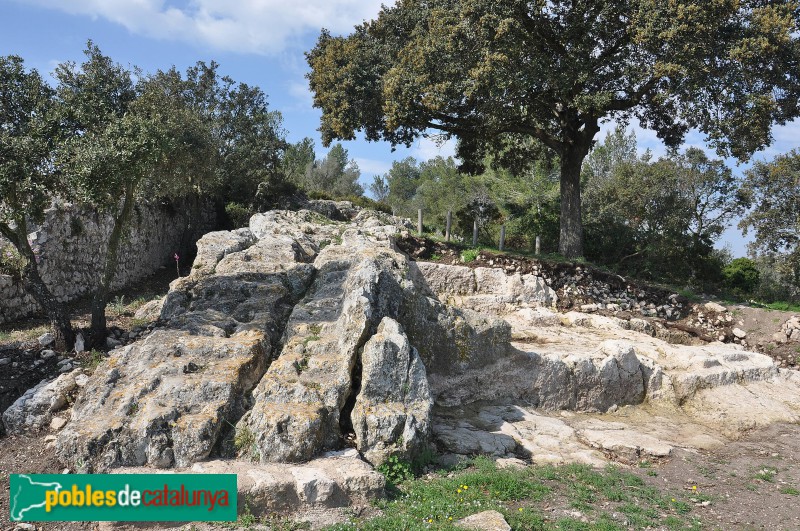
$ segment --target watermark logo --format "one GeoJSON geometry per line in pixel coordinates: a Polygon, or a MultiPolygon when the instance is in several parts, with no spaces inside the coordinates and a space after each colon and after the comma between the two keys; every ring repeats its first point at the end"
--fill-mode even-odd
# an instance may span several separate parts
{"type": "Polygon", "coordinates": [[[236,474],[79,474],[69,475],[47,474],[11,474],[10,479],[10,521],[235,521],[237,517],[236,474]]]}

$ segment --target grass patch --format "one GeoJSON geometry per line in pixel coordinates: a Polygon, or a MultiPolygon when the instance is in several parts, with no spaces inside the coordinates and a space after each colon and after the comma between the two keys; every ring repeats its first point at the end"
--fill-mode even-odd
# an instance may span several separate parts
{"type": "Polygon", "coordinates": [[[125,295],[119,295],[109,302],[107,307],[114,316],[119,317],[125,312],[125,295]]]}
{"type": "Polygon", "coordinates": [[[685,297],[691,302],[698,302],[702,301],[702,298],[690,289],[686,288],[682,288],[675,291],[681,296],[685,297]]]}
{"type": "Polygon", "coordinates": [[[765,467],[760,470],[754,475],[754,479],[758,479],[765,482],[774,482],[774,478],[777,473],[777,469],[773,467],[765,467]]]}
{"type": "Polygon", "coordinates": [[[780,491],[781,493],[794,496],[800,496],[800,492],[797,488],[791,487],[782,487],[780,491]]]}
{"type": "Polygon", "coordinates": [[[767,303],[763,305],[763,306],[769,309],[780,311],[793,312],[800,312],[800,305],[793,303],[785,301],[775,301],[777,302],[767,303]]]}
{"type": "Polygon", "coordinates": [[[16,342],[23,343],[35,340],[44,333],[51,331],[50,325],[38,325],[30,328],[22,329],[7,329],[4,331],[0,331],[0,341],[9,343],[16,342]]]}
{"type": "Polygon", "coordinates": [[[238,456],[247,456],[254,460],[258,459],[260,455],[256,441],[255,435],[248,426],[243,426],[241,427],[235,427],[234,446],[238,456]]]}
{"type": "Polygon", "coordinates": [[[469,249],[462,251],[460,257],[462,262],[469,263],[475,261],[480,253],[480,249],[469,249]]]}
{"type": "Polygon", "coordinates": [[[351,519],[348,524],[333,526],[330,530],[360,529],[367,530],[390,530],[455,529],[454,522],[469,515],[488,510],[500,511],[513,529],[558,530],[614,530],[651,528],[694,529],[700,524],[690,516],[693,505],[681,495],[666,496],[656,488],[646,485],[640,477],[613,467],[598,470],[586,465],[537,466],[520,469],[498,469],[490,459],[477,457],[463,470],[412,479],[405,472],[392,498],[376,502],[383,515],[370,520],[351,519]],[[572,518],[553,518],[544,506],[565,503],[581,511],[589,521],[585,522],[572,518]]]}

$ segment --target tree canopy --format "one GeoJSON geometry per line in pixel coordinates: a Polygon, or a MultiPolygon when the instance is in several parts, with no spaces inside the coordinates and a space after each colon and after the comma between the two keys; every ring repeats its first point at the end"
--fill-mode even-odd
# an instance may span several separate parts
{"type": "MultiPolygon", "coordinates": [[[[57,301],[39,275],[36,256],[28,240],[29,221],[40,221],[54,194],[65,189],[60,175],[53,170],[52,155],[59,138],[59,132],[53,114],[54,103],[52,90],[35,70],[26,71],[22,58],[15,56],[0,57],[0,235],[10,241],[20,258],[17,264],[22,267],[21,276],[26,280],[25,286],[47,313],[53,327],[57,347],[63,349],[71,347],[73,336],[71,324],[63,306],[57,301]]],[[[11,250],[1,249],[10,254],[11,250]]]]}
{"type": "Polygon", "coordinates": [[[322,109],[321,132],[325,145],[336,139],[352,139],[361,130],[367,139],[408,145],[431,129],[459,139],[458,153],[467,170],[479,169],[488,153],[502,162],[506,156],[549,149],[561,159],[560,253],[572,257],[583,254],[579,171],[603,120],[614,119],[624,123],[635,117],[670,146],[680,145],[688,129],[700,129],[719,153],[744,159],[771,141],[771,124],[784,122],[798,115],[799,76],[798,5],[793,1],[697,1],[609,0],[588,2],[500,0],[400,0],[395,6],[383,8],[376,19],[356,27],[351,35],[338,38],[323,30],[314,49],[307,54],[315,106],[322,109]]]}
{"type": "Polygon", "coordinates": [[[770,263],[769,268],[781,279],[783,284],[791,287],[791,298],[796,299],[800,290],[800,151],[794,150],[789,153],[780,155],[768,162],[758,162],[747,172],[742,194],[753,208],[742,220],[739,226],[746,234],[752,230],[755,234],[755,240],[750,246],[750,250],[753,255],[763,255],[770,263]]]}

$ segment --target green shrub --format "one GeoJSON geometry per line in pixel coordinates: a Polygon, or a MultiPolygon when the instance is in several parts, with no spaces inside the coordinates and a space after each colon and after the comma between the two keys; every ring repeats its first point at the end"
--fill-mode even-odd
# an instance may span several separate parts
{"type": "Polygon", "coordinates": [[[225,205],[225,212],[234,228],[239,228],[247,226],[252,213],[250,209],[244,205],[234,202],[230,202],[225,205]]]}
{"type": "Polygon", "coordinates": [[[461,252],[461,261],[465,263],[469,263],[475,261],[480,253],[480,249],[468,249],[461,252]]]}
{"type": "Polygon", "coordinates": [[[377,467],[377,470],[384,475],[389,483],[396,484],[402,483],[404,481],[413,478],[412,465],[398,456],[396,455],[392,455],[383,463],[377,467]]]}
{"type": "Polygon", "coordinates": [[[742,296],[748,296],[755,292],[760,283],[760,274],[755,262],[748,258],[738,258],[731,261],[728,265],[724,267],[722,272],[725,286],[730,289],[735,293],[742,296]]]}

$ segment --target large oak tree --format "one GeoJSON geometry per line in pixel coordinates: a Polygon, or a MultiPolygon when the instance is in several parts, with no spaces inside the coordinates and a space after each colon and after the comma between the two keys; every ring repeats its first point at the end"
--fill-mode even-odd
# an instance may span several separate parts
{"type": "Polygon", "coordinates": [[[798,38],[800,11],[797,1],[697,0],[399,0],[395,6],[383,8],[376,19],[356,27],[351,35],[337,38],[324,30],[307,58],[312,70],[308,73],[315,106],[322,109],[321,132],[326,146],[334,139],[353,139],[359,130],[369,139],[408,145],[431,130],[459,139],[458,154],[469,170],[479,168],[487,153],[518,160],[544,146],[560,157],[561,177],[560,253],[572,258],[583,254],[579,172],[603,120],[614,119],[623,123],[635,117],[670,146],[680,145],[686,132],[696,127],[721,154],[744,159],[771,141],[771,125],[789,120],[798,115],[798,80],[800,69],[798,38]]]}

